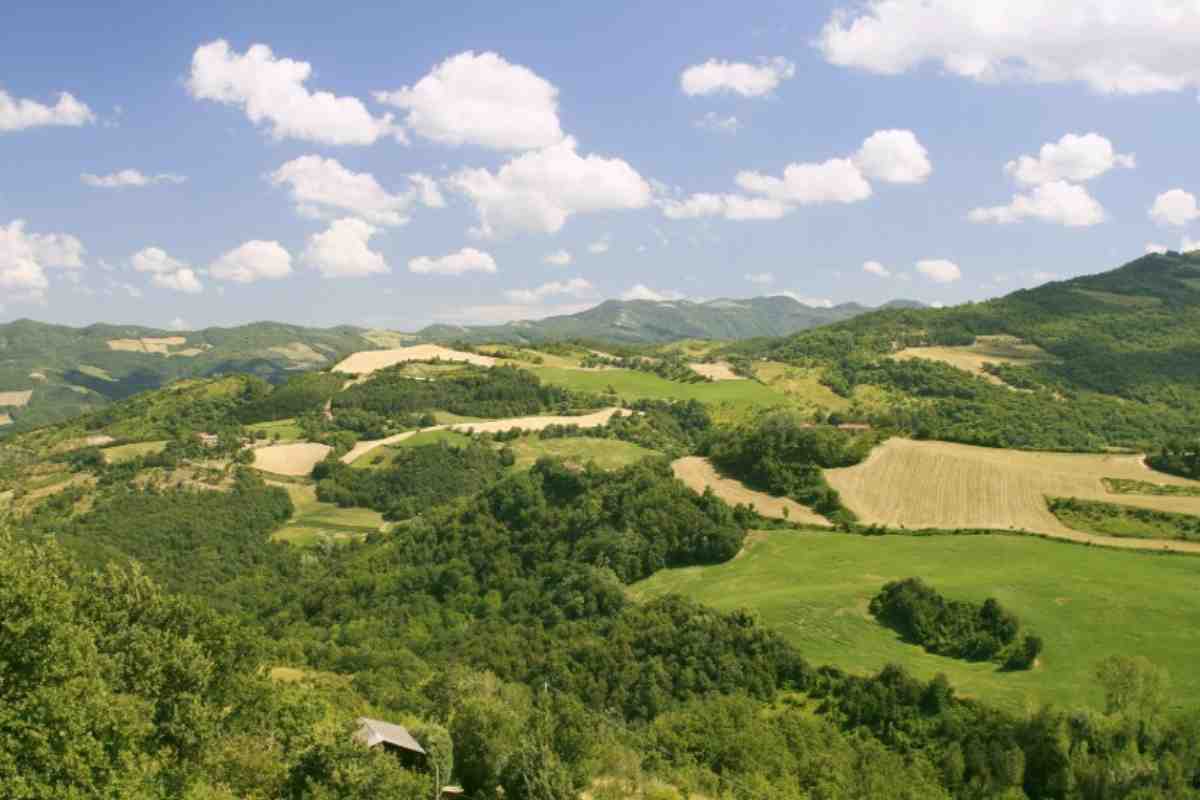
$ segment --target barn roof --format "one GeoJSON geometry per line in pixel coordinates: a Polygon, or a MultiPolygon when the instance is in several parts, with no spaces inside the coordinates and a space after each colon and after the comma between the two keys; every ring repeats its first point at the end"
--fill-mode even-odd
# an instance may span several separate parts
{"type": "Polygon", "coordinates": [[[385,743],[407,750],[425,755],[426,752],[404,727],[384,721],[360,717],[357,721],[360,727],[354,735],[354,739],[370,747],[385,743]]]}

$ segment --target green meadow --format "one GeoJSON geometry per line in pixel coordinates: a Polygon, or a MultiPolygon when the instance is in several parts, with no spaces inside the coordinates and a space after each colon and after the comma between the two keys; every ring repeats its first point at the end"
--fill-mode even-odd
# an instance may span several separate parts
{"type": "Polygon", "coordinates": [[[303,439],[303,432],[294,417],[280,420],[250,424],[245,426],[247,430],[253,433],[263,431],[268,439],[278,438],[282,442],[297,441],[303,439]]]}
{"type": "Polygon", "coordinates": [[[340,508],[335,505],[318,501],[312,485],[280,484],[287,490],[295,507],[295,511],[291,520],[271,536],[273,540],[286,542],[303,547],[311,547],[324,541],[342,543],[364,538],[367,534],[381,530],[385,523],[380,513],[364,508],[340,508]]]}
{"type": "Polygon", "coordinates": [[[745,608],[757,612],[763,622],[792,641],[814,665],[831,664],[854,673],[868,673],[894,662],[925,679],[944,672],[959,692],[1017,711],[1049,703],[1061,706],[1102,705],[1102,697],[1091,675],[1097,663],[1109,655],[1142,655],[1169,671],[1174,698],[1194,698],[1200,690],[1196,659],[1200,652],[1200,612],[1195,599],[1200,583],[1200,557],[1119,551],[1021,536],[996,535],[878,536],[780,531],[762,537],[739,558],[721,565],[663,571],[632,589],[641,598],[676,592],[723,610],[745,608]],[[1035,670],[1006,673],[990,663],[972,663],[928,654],[876,622],[867,611],[869,601],[887,581],[919,576],[949,598],[979,602],[991,596],[1019,615],[1024,629],[1042,636],[1046,647],[1035,670]]]}
{"type": "Polygon", "coordinates": [[[633,370],[613,369],[590,371],[545,367],[530,369],[544,382],[581,392],[604,393],[611,389],[624,400],[655,399],[697,400],[709,404],[732,403],[754,405],[776,405],[788,403],[788,397],[755,381],[740,380],[688,383],[667,380],[651,373],[633,370]]]}
{"type": "Polygon", "coordinates": [[[167,444],[166,440],[141,442],[115,446],[101,449],[105,459],[109,464],[116,464],[126,462],[142,456],[160,453],[164,450],[167,444]]]}
{"type": "Polygon", "coordinates": [[[580,437],[575,437],[543,440],[536,437],[524,437],[511,444],[516,456],[515,467],[528,468],[543,456],[560,458],[569,463],[582,465],[593,462],[602,469],[617,469],[660,453],[622,440],[580,437]]]}

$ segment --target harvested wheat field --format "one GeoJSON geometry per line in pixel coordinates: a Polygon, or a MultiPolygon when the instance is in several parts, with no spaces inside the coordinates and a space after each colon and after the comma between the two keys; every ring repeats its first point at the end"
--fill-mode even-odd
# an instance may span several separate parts
{"type": "Polygon", "coordinates": [[[383,350],[360,351],[351,355],[333,367],[333,371],[354,375],[367,375],[379,370],[398,364],[413,361],[428,361],[436,359],[461,362],[490,367],[496,365],[496,358],[459,351],[435,345],[417,345],[409,347],[383,350]]]}
{"type": "Polygon", "coordinates": [[[145,337],[138,339],[119,339],[107,340],[107,344],[110,349],[116,351],[151,353],[166,355],[170,354],[169,347],[183,347],[187,342],[186,337],[178,336],[172,337],[145,337]]]}
{"type": "Polygon", "coordinates": [[[275,445],[254,449],[254,465],[258,469],[276,474],[292,476],[306,476],[310,474],[314,466],[323,459],[332,450],[329,446],[315,443],[302,442],[296,443],[275,445]]]}
{"type": "Polygon", "coordinates": [[[25,390],[23,391],[10,391],[0,392],[0,407],[23,407],[28,404],[34,390],[25,390]]]}
{"type": "Polygon", "coordinates": [[[942,346],[906,348],[894,354],[894,358],[901,360],[917,358],[939,361],[987,379],[991,382],[1004,385],[1001,380],[983,369],[984,364],[1027,364],[1050,360],[1051,356],[1039,347],[1008,336],[982,336],[977,338],[974,344],[967,346],[942,346]]]}
{"type": "Polygon", "coordinates": [[[701,375],[712,380],[741,380],[745,379],[736,374],[728,364],[724,362],[717,362],[715,363],[689,363],[688,365],[692,370],[701,375]]]}
{"type": "Polygon", "coordinates": [[[683,457],[672,462],[672,469],[676,477],[697,493],[701,493],[707,488],[711,488],[716,495],[729,504],[753,505],[756,511],[763,516],[787,520],[803,524],[831,527],[830,522],[810,509],[788,498],[774,496],[751,489],[739,481],[721,476],[707,459],[699,457],[683,457]]]}
{"type": "Polygon", "coordinates": [[[440,425],[402,433],[381,439],[358,442],[352,449],[341,458],[342,463],[350,464],[378,447],[399,443],[420,432],[426,431],[449,430],[464,432],[472,431],[478,433],[495,433],[518,429],[529,431],[539,431],[553,425],[575,425],[581,428],[591,428],[603,426],[615,415],[629,415],[629,410],[611,407],[587,415],[577,416],[535,416],[440,425]]]}
{"type": "Polygon", "coordinates": [[[907,528],[968,528],[1025,531],[1074,540],[1125,548],[1200,552],[1200,543],[1098,536],[1073,530],[1061,524],[1047,508],[1046,496],[1072,497],[1159,510],[1200,515],[1200,497],[1115,494],[1107,492],[1101,478],[1125,478],[1164,484],[1200,486],[1195,482],[1150,471],[1138,455],[1066,454],[995,449],[948,443],[892,439],[875,449],[865,462],[853,467],[825,471],[826,479],[841,495],[843,501],[864,523],[907,528]]]}

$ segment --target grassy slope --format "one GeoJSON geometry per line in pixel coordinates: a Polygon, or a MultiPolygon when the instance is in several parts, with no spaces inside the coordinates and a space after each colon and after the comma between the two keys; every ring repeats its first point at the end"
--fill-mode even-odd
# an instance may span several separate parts
{"type": "Polygon", "coordinates": [[[617,469],[658,454],[657,452],[631,443],[618,440],[581,437],[543,440],[535,437],[524,437],[512,443],[517,458],[515,466],[519,468],[528,468],[539,458],[546,456],[560,458],[568,462],[582,465],[592,461],[604,469],[617,469]]]}
{"type": "Polygon", "coordinates": [[[775,532],[740,558],[722,565],[664,571],[634,588],[641,597],[677,592],[722,609],[750,608],[794,643],[815,663],[830,663],[854,672],[868,672],[895,661],[926,679],[943,671],[961,692],[1017,710],[1042,702],[1098,705],[1102,699],[1090,676],[1095,663],[1111,654],[1140,654],[1169,670],[1175,697],[1194,696],[1200,689],[1200,674],[1193,664],[1200,645],[1194,589],[1200,576],[1200,558],[1120,552],[1017,536],[863,537],[841,534],[775,532]],[[991,596],[1018,614],[1027,628],[1043,637],[1047,646],[1038,669],[1008,674],[989,664],[974,664],[927,654],[918,646],[906,644],[868,615],[867,603],[886,581],[918,575],[949,597],[980,601],[991,596]]]}
{"type": "Polygon", "coordinates": [[[312,485],[279,484],[287,490],[296,508],[292,520],[272,535],[272,540],[289,542],[299,546],[312,546],[324,539],[341,542],[364,537],[369,533],[380,530],[384,523],[382,515],[369,509],[359,508],[340,508],[334,505],[317,501],[312,485]]]}

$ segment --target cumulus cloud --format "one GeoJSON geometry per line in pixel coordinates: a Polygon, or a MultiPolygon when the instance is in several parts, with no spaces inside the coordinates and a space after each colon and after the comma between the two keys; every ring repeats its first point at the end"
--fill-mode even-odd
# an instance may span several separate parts
{"type": "Polygon", "coordinates": [[[267,126],[274,139],[292,138],[332,145],[367,145],[389,135],[403,138],[403,133],[392,124],[392,116],[374,117],[359,99],[346,96],[340,97],[326,91],[310,91],[305,85],[312,73],[312,67],[308,62],[276,57],[269,47],[263,44],[253,44],[243,55],[233,51],[225,40],[217,40],[198,47],[194,53],[187,86],[193,97],[242,108],[252,123],[267,126]]]}
{"type": "Polygon", "coordinates": [[[186,331],[190,329],[189,323],[180,317],[175,317],[169,324],[169,329],[175,331],[186,331]]]}
{"type": "Polygon", "coordinates": [[[884,265],[877,261],[871,260],[866,262],[862,266],[862,271],[869,274],[884,278],[890,277],[891,273],[884,265]]]}
{"type": "Polygon", "coordinates": [[[1063,180],[1081,182],[1100,176],[1116,167],[1132,168],[1136,166],[1135,155],[1116,153],[1111,141],[1095,132],[1081,135],[1067,133],[1059,141],[1043,144],[1037,157],[1023,155],[1005,165],[1004,171],[1021,183],[1033,185],[1063,180]]]}
{"type": "Polygon", "coordinates": [[[595,287],[588,281],[582,278],[575,278],[565,281],[551,281],[532,289],[509,290],[504,293],[512,302],[530,305],[540,303],[548,297],[567,295],[577,297],[584,297],[594,292],[595,287]]]}
{"type": "Polygon", "coordinates": [[[324,278],[353,278],[391,272],[382,255],[369,249],[369,240],[379,229],[366,221],[354,218],[343,218],[332,222],[326,230],[312,235],[303,254],[303,262],[318,270],[324,278]]]}
{"type": "Polygon", "coordinates": [[[125,169],[105,175],[98,175],[90,173],[81,174],[80,179],[83,184],[96,188],[111,188],[144,187],[159,184],[182,184],[187,180],[185,176],[169,173],[162,173],[154,175],[147,175],[135,169],[125,169]]]}
{"type": "Polygon", "coordinates": [[[473,248],[466,247],[457,252],[436,258],[422,256],[410,260],[408,264],[409,271],[418,274],[433,274],[457,276],[470,272],[495,273],[498,269],[495,260],[490,254],[473,248]]]}
{"type": "Polygon", "coordinates": [[[152,246],[144,248],[136,253],[130,258],[130,262],[135,271],[151,274],[151,284],[161,288],[188,293],[200,293],[203,287],[194,270],[186,263],[171,256],[161,248],[152,246]]]}
{"type": "Polygon", "coordinates": [[[85,249],[78,238],[65,234],[41,234],[26,232],[26,221],[17,219],[5,226],[0,226],[0,286],[6,299],[19,300],[40,300],[50,284],[46,272],[49,267],[73,270],[82,268],[85,249]]]}
{"type": "Polygon", "coordinates": [[[927,259],[918,261],[916,265],[916,271],[935,283],[944,284],[952,283],[961,279],[961,271],[957,264],[951,261],[943,259],[927,259]]]}
{"type": "Polygon", "coordinates": [[[443,208],[447,205],[437,181],[433,178],[427,175],[419,173],[415,173],[408,176],[417,191],[417,197],[422,205],[432,208],[443,208]]]}
{"type": "Polygon", "coordinates": [[[559,249],[543,257],[543,262],[555,266],[566,266],[572,263],[573,258],[569,252],[564,249],[559,249]]]}
{"type": "Polygon", "coordinates": [[[29,99],[15,98],[0,88],[0,132],[9,132],[44,126],[63,126],[78,127],[95,121],[95,116],[88,106],[66,92],[60,92],[56,103],[52,106],[45,105],[29,99]]]}
{"type": "Polygon", "coordinates": [[[1143,251],[1147,254],[1164,254],[1168,252],[1169,248],[1165,245],[1154,243],[1147,243],[1143,251]]]}
{"type": "Polygon", "coordinates": [[[704,63],[687,67],[680,75],[680,86],[685,95],[694,96],[726,92],[739,94],[745,97],[759,97],[770,93],[784,80],[792,78],[796,71],[793,63],[782,57],[761,60],[758,64],[710,59],[704,63]]]}
{"type": "Polygon", "coordinates": [[[769,285],[775,282],[775,276],[769,272],[765,272],[761,273],[748,273],[744,275],[745,280],[757,285],[769,285]]]}
{"type": "Polygon", "coordinates": [[[741,123],[735,115],[723,116],[711,110],[695,122],[695,126],[700,129],[723,133],[734,134],[741,127],[741,123]]]}
{"type": "Polygon", "coordinates": [[[587,247],[588,252],[595,255],[598,255],[606,253],[610,250],[611,244],[610,240],[606,237],[589,244],[587,247]]]}
{"type": "Polygon", "coordinates": [[[1189,253],[1195,251],[1200,250],[1200,240],[1194,240],[1189,237],[1185,236],[1181,239],[1180,252],[1185,253],[1189,253]]]}
{"type": "Polygon", "coordinates": [[[449,178],[447,185],[473,200],[481,223],[473,233],[486,238],[503,236],[518,232],[556,233],[573,214],[643,208],[650,204],[652,197],[651,185],[624,160],[595,155],[579,156],[574,138],[568,136],[562,142],[514,157],[494,173],[482,168],[462,170],[449,178]]]}
{"type": "Polygon", "coordinates": [[[475,53],[468,51],[447,59],[411,87],[374,93],[379,102],[407,110],[406,125],[422,137],[447,145],[475,145],[505,151],[538,149],[555,144],[564,138],[557,114],[557,88],[526,67],[510,63],[494,52],[475,53]]]}
{"type": "Polygon", "coordinates": [[[924,182],[932,172],[932,166],[927,151],[911,130],[880,130],[868,137],[854,156],[854,163],[866,177],[890,183],[914,184],[924,182]]]}
{"type": "Polygon", "coordinates": [[[681,300],[686,296],[682,293],[670,290],[664,291],[656,291],[642,284],[638,283],[625,292],[621,294],[620,299],[625,300],[643,300],[659,302],[681,300]]]}
{"type": "Polygon", "coordinates": [[[1150,218],[1160,225],[1168,226],[1182,226],[1200,218],[1200,208],[1194,195],[1181,189],[1172,189],[1157,196],[1149,212],[1150,218]]]}
{"type": "Polygon", "coordinates": [[[209,274],[217,279],[239,283],[251,283],[261,279],[279,279],[290,275],[292,270],[290,253],[277,242],[271,241],[251,240],[227,252],[214,261],[209,268],[209,274]]]}
{"type": "Polygon", "coordinates": [[[719,216],[731,220],[777,220],[801,206],[856,203],[868,198],[874,193],[869,178],[894,183],[921,183],[933,172],[927,151],[910,130],[881,130],[866,138],[857,152],[850,157],[830,159],[819,163],[795,163],[787,165],[779,177],[747,169],[736,174],[735,181],[742,193],[695,193],[682,198],[660,197],[658,203],[664,214],[670,219],[690,219],[719,216]]]}
{"type": "Polygon", "coordinates": [[[288,186],[298,211],[304,215],[319,218],[330,218],[350,213],[377,225],[392,226],[406,224],[409,220],[408,211],[421,198],[434,202],[443,201],[434,183],[431,190],[428,184],[433,180],[421,175],[410,178],[413,184],[405,193],[393,194],[385,190],[369,172],[357,173],[347,169],[335,159],[308,154],[285,163],[268,177],[275,186],[288,186]]]}
{"type": "Polygon", "coordinates": [[[1086,227],[1102,223],[1106,218],[1106,213],[1102,206],[1081,186],[1060,181],[1037,185],[1029,194],[1015,194],[1008,205],[978,208],[969,211],[968,218],[971,222],[982,223],[1010,224],[1030,218],[1071,227],[1086,227]]]}
{"type": "Polygon", "coordinates": [[[1114,94],[1140,94],[1166,91],[1173,92],[1200,86],[1200,57],[1194,44],[1200,36],[1200,12],[1193,4],[1170,0],[1144,0],[1135,3],[1100,0],[1008,0],[999,12],[993,0],[868,0],[852,10],[837,10],[821,31],[818,45],[828,62],[887,75],[901,74],[931,61],[950,74],[982,82],[1084,83],[1095,92],[1114,94]]]}

